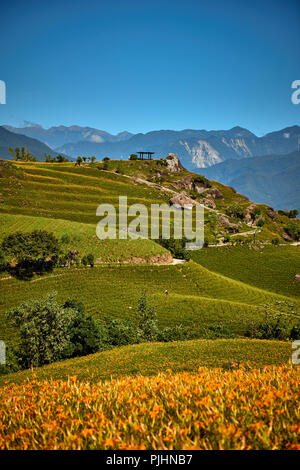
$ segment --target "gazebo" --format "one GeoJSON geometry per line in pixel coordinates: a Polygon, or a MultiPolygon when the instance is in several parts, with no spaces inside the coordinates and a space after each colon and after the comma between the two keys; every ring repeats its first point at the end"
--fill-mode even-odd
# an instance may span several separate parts
{"type": "Polygon", "coordinates": [[[146,158],[152,160],[152,156],[155,152],[144,151],[140,151],[136,153],[139,154],[139,158],[140,160],[144,160],[144,155],[148,157],[146,158]]]}

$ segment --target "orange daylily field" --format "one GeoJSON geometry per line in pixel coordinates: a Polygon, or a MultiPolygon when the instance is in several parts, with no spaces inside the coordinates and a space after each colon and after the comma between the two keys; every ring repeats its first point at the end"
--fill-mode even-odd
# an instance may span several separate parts
{"type": "Polygon", "coordinates": [[[249,369],[241,366],[228,370],[217,368],[200,367],[197,373],[173,373],[169,371],[153,376],[130,376],[94,383],[79,380],[74,376],[65,381],[51,379],[40,381],[35,378],[22,384],[8,384],[0,389],[0,449],[212,449],[300,449],[300,416],[299,397],[300,367],[288,365],[249,369]]]}

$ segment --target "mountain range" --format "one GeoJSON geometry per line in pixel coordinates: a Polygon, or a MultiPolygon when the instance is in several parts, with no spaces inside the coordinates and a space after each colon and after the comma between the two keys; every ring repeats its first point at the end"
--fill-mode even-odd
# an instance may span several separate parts
{"type": "Polygon", "coordinates": [[[201,173],[207,177],[233,187],[239,192],[250,198],[253,202],[269,204],[276,209],[290,210],[295,208],[300,212],[300,151],[296,151],[285,155],[271,155],[255,157],[241,160],[229,160],[209,168],[202,169],[201,173]]]}
{"type": "Polygon", "coordinates": [[[88,127],[82,127],[75,125],[69,127],[63,126],[52,127],[48,129],[44,129],[41,125],[36,124],[20,128],[9,126],[3,126],[7,129],[12,132],[25,135],[31,138],[37,139],[44,143],[54,150],[55,150],[62,146],[83,141],[98,144],[106,142],[118,142],[129,139],[133,134],[126,131],[120,133],[115,136],[107,132],[88,127]]]}
{"type": "Polygon", "coordinates": [[[14,133],[10,131],[6,128],[0,125],[0,158],[5,159],[12,159],[12,156],[8,149],[9,148],[15,149],[17,147],[21,148],[23,146],[27,148],[39,161],[43,161],[45,153],[50,155],[54,157],[58,155],[58,152],[54,151],[45,144],[36,139],[14,133]]]}
{"type": "Polygon", "coordinates": [[[229,159],[243,159],[256,156],[275,155],[283,155],[297,150],[300,142],[300,126],[289,127],[258,137],[250,131],[237,126],[229,130],[194,130],[188,129],[179,131],[167,130],[152,131],[144,134],[132,134],[126,131],[120,133],[115,136],[107,132],[88,127],[72,126],[68,127],[62,126],[45,129],[38,125],[19,128],[4,125],[9,131],[37,139],[49,146],[56,151],[76,158],[79,155],[95,155],[98,160],[106,157],[127,159],[130,154],[139,151],[154,151],[157,157],[162,157],[171,152],[179,156],[184,166],[190,170],[197,170],[215,165],[229,159]]]}
{"type": "Polygon", "coordinates": [[[113,135],[107,132],[89,127],[71,126],[61,126],[45,129],[39,125],[32,125],[21,128],[6,126],[0,127],[0,158],[11,158],[8,148],[26,146],[39,160],[43,161],[45,153],[55,156],[60,153],[71,157],[95,155],[98,160],[107,157],[118,159],[127,159],[130,154],[139,151],[154,151],[156,158],[164,157],[170,153],[177,154],[185,168],[231,186],[255,202],[264,202],[278,209],[300,209],[300,126],[293,126],[258,137],[249,130],[239,127],[226,130],[209,131],[188,129],[179,131],[163,130],[134,134],[126,131],[113,135]]]}

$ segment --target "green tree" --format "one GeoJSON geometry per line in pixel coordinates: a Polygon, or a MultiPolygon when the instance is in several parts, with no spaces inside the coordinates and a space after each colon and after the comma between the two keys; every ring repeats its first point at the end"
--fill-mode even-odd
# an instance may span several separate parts
{"type": "Polygon", "coordinates": [[[94,255],[90,253],[90,255],[89,253],[86,257],[87,261],[87,265],[88,264],[92,267],[94,267],[94,255]]]}
{"type": "Polygon", "coordinates": [[[138,158],[139,157],[135,154],[131,154],[129,157],[129,160],[137,160],[138,158]]]}
{"type": "Polygon", "coordinates": [[[98,351],[100,347],[100,342],[101,338],[99,329],[96,323],[91,316],[87,316],[85,312],[85,307],[83,303],[74,299],[69,299],[64,303],[63,308],[68,310],[72,309],[74,313],[72,316],[69,326],[68,336],[69,340],[68,344],[63,352],[64,357],[75,357],[94,353],[98,351]]]}
{"type": "Polygon", "coordinates": [[[70,326],[76,313],[72,308],[65,308],[55,300],[55,293],[50,293],[44,299],[38,300],[33,300],[23,303],[7,312],[7,317],[18,330],[20,340],[18,353],[23,367],[39,366],[56,361],[62,358],[65,350],[68,348],[70,341],[70,326]]]}
{"type": "Polygon", "coordinates": [[[229,206],[226,210],[226,214],[230,216],[231,217],[237,218],[243,220],[245,216],[245,213],[244,208],[237,204],[233,204],[235,205],[229,206]]]}
{"type": "Polygon", "coordinates": [[[300,225],[294,222],[289,222],[285,228],[285,230],[289,236],[296,240],[298,240],[300,237],[300,225]]]}
{"type": "Polygon", "coordinates": [[[157,320],[156,313],[154,307],[148,304],[146,295],[145,291],[143,291],[140,298],[138,302],[138,307],[137,311],[138,317],[138,331],[142,341],[155,341],[157,337],[158,333],[157,320]]]}
{"type": "Polygon", "coordinates": [[[2,242],[2,249],[6,256],[10,257],[12,259],[16,259],[18,263],[29,262],[34,262],[40,259],[45,260],[46,258],[50,260],[59,255],[60,251],[60,247],[58,239],[53,234],[46,231],[36,230],[35,231],[28,233],[19,232],[6,236],[2,242]]]}
{"type": "Polygon", "coordinates": [[[14,151],[13,149],[9,147],[8,149],[11,154],[12,154],[13,158],[17,161],[21,160],[21,155],[20,148],[17,147],[14,151]]]}
{"type": "Polygon", "coordinates": [[[82,265],[87,266],[88,264],[87,256],[83,256],[81,260],[82,265]]]}
{"type": "Polygon", "coordinates": [[[56,161],[59,163],[61,163],[68,162],[69,160],[61,155],[59,155],[56,157],[56,161]]]}
{"type": "Polygon", "coordinates": [[[295,210],[290,210],[289,213],[289,218],[297,218],[297,216],[299,213],[297,209],[293,209],[295,210]]]}
{"type": "Polygon", "coordinates": [[[83,160],[81,156],[78,156],[76,161],[75,166],[80,166],[83,160]]]}

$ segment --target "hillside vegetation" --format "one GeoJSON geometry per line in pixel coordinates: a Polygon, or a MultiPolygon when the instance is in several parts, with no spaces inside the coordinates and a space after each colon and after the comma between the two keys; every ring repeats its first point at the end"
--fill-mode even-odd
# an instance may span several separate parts
{"type": "Polygon", "coordinates": [[[253,323],[261,321],[264,317],[263,305],[283,300],[293,302],[296,306],[300,305],[299,300],[269,292],[229,278],[209,270],[192,261],[182,265],[168,266],[137,266],[133,265],[107,266],[91,268],[65,268],[55,269],[53,273],[38,277],[28,281],[23,281],[7,276],[0,280],[1,290],[6,294],[0,298],[0,325],[3,332],[3,339],[8,340],[14,338],[13,330],[8,327],[4,312],[8,309],[30,299],[37,299],[51,291],[58,292],[58,300],[63,301],[70,296],[85,303],[88,314],[92,314],[94,318],[102,318],[107,315],[116,318],[127,318],[136,322],[136,306],[142,290],[146,290],[151,303],[156,309],[160,327],[179,325],[193,327],[200,336],[204,334],[206,327],[222,325],[237,335],[243,335],[253,323]],[[164,294],[167,289],[168,295],[164,294]]]}
{"type": "Polygon", "coordinates": [[[300,264],[300,251],[299,247],[291,246],[280,246],[276,247],[268,246],[259,251],[251,250],[247,247],[243,246],[237,247],[220,247],[217,249],[204,249],[192,253],[192,259],[208,269],[233,279],[238,280],[256,287],[287,296],[296,297],[300,297],[300,283],[294,279],[296,273],[299,272],[300,264]]]}
{"type": "MultiPolygon", "coordinates": [[[[221,184],[199,179],[193,184],[193,174],[183,169],[176,171],[168,170],[166,160],[140,161],[114,161],[76,166],[72,163],[51,163],[1,162],[1,202],[0,206],[1,238],[17,231],[31,231],[35,229],[43,229],[53,233],[60,239],[67,234],[66,250],[77,249],[82,257],[87,253],[93,253],[98,263],[105,263],[102,267],[55,268],[53,272],[35,276],[30,280],[22,281],[4,273],[0,280],[0,290],[6,293],[0,299],[0,323],[5,341],[15,338],[15,331],[8,326],[4,316],[6,310],[26,300],[37,299],[51,291],[57,291],[59,301],[71,297],[85,302],[87,313],[98,319],[107,315],[117,318],[135,319],[137,302],[142,290],[146,289],[149,299],[156,309],[160,326],[179,325],[193,327],[201,338],[208,327],[225,327],[235,335],[244,335],[251,324],[259,322],[263,317],[265,304],[282,300],[291,301],[297,308],[299,292],[298,283],[292,279],[299,267],[298,247],[275,247],[258,245],[260,251],[251,250],[247,247],[206,248],[192,254],[193,260],[184,265],[170,266],[136,266],[146,261],[151,264],[169,264],[171,258],[166,249],[151,240],[98,240],[95,234],[97,206],[105,201],[117,206],[119,195],[127,195],[129,204],[141,202],[149,208],[152,203],[169,202],[170,197],[185,188],[187,196],[205,204],[205,234],[217,240],[229,232],[233,244],[240,232],[250,235],[245,240],[253,237],[253,221],[249,224],[233,215],[228,215],[228,208],[239,206],[244,212],[252,204],[244,196],[221,184]],[[229,224],[221,225],[216,221],[220,216],[225,217],[229,224]],[[218,197],[206,196],[212,189],[218,197]],[[233,226],[237,232],[231,234],[233,226]]],[[[279,237],[289,219],[284,215],[273,212],[266,205],[259,208],[259,215],[266,221],[255,236],[267,245],[274,236],[279,237]]]]}
{"type": "MultiPolygon", "coordinates": [[[[211,244],[221,243],[226,235],[232,236],[232,242],[240,242],[238,235],[242,234],[242,241],[251,242],[254,237],[253,233],[256,231],[255,239],[268,243],[276,237],[283,243],[287,242],[283,237],[286,225],[291,222],[287,217],[274,212],[266,205],[257,205],[255,216],[251,204],[247,198],[228,187],[216,182],[204,183],[192,183],[200,176],[186,171],[168,171],[163,160],[143,161],[119,161],[115,160],[104,163],[85,164],[76,167],[73,163],[47,163],[9,162],[0,162],[1,178],[0,182],[1,194],[0,213],[60,219],[90,224],[96,224],[99,220],[96,214],[96,208],[103,203],[113,204],[118,211],[119,196],[127,196],[129,205],[142,202],[149,210],[151,204],[168,203],[172,196],[183,191],[191,198],[205,206],[205,234],[211,244]],[[240,218],[234,214],[238,205],[246,218],[240,218]],[[254,223],[260,219],[263,221],[259,228],[254,223]]],[[[292,223],[300,227],[299,220],[292,223]]]]}
{"type": "Polygon", "coordinates": [[[0,376],[0,386],[10,382],[21,383],[28,379],[36,379],[41,380],[53,378],[55,380],[67,380],[69,376],[77,375],[78,380],[84,381],[86,380],[94,382],[99,380],[119,377],[131,374],[154,375],[167,369],[177,372],[187,371],[193,373],[198,373],[198,368],[204,366],[230,368],[232,363],[248,364],[250,366],[279,365],[289,362],[291,355],[291,345],[287,342],[259,340],[235,339],[218,339],[214,340],[197,340],[166,343],[147,343],[120,347],[83,357],[63,361],[30,370],[0,376]]]}

